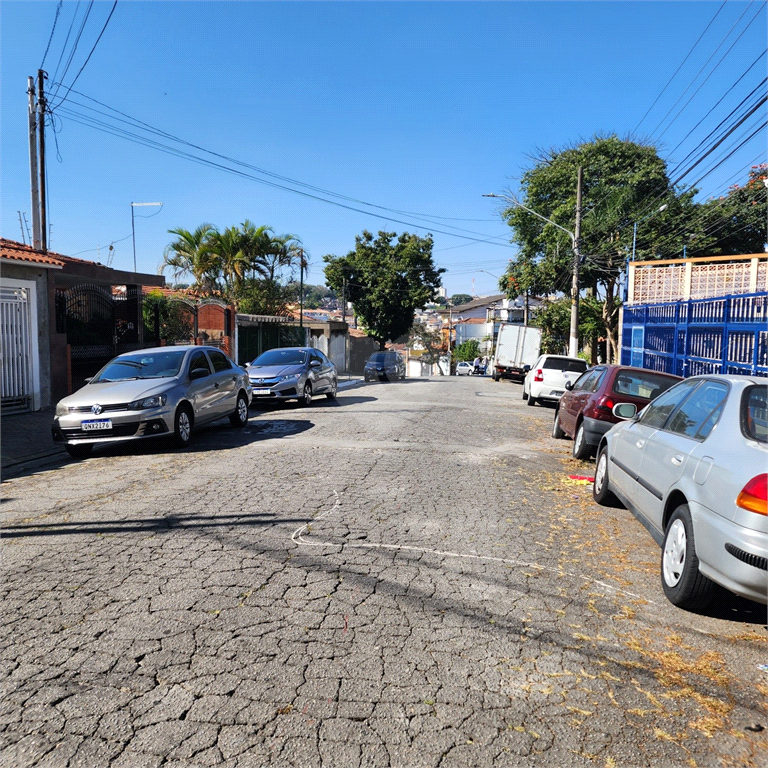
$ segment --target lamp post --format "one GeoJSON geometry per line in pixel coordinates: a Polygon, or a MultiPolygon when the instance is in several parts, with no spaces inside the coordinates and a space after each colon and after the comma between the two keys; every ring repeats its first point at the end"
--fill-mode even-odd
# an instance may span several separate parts
{"type": "Polygon", "coordinates": [[[516,199],[508,196],[492,194],[482,195],[486,197],[499,198],[525,210],[537,217],[566,233],[571,238],[573,254],[572,268],[571,303],[571,312],[569,338],[569,356],[578,357],[578,313],[579,291],[580,243],[581,219],[582,166],[578,167],[575,231],[572,232],[553,221],[522,204],[516,199]]]}
{"type": "MultiPolygon", "coordinates": [[[[664,211],[668,208],[668,204],[665,203],[657,209],[633,224],[633,239],[632,246],[631,261],[635,262],[637,232],[638,224],[643,222],[660,212],[664,211]]],[[[624,299],[625,304],[628,300],[629,267],[630,258],[627,258],[626,279],[624,289],[624,299]]]]}
{"type": "Polygon", "coordinates": [[[134,274],[137,271],[136,256],[135,225],[134,218],[134,207],[153,206],[162,206],[163,202],[155,202],[141,203],[131,202],[132,224],[133,257],[134,267],[134,274]]]}

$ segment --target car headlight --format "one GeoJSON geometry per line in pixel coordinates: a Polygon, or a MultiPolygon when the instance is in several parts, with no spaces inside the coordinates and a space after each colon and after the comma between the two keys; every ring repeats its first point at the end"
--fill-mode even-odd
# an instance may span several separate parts
{"type": "Polygon", "coordinates": [[[127,407],[128,410],[142,410],[164,406],[167,401],[167,396],[164,392],[163,394],[156,395],[132,402],[127,407]]]}
{"type": "Polygon", "coordinates": [[[58,417],[70,414],[69,413],[69,407],[59,402],[56,407],[55,414],[58,417]]]}
{"type": "Polygon", "coordinates": [[[294,380],[298,380],[300,376],[300,374],[291,374],[287,375],[279,376],[278,381],[281,382],[290,381],[294,380]]]}

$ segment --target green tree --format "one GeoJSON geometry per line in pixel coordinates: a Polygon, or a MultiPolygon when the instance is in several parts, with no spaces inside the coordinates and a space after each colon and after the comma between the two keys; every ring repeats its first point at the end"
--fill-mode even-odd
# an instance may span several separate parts
{"type": "Polygon", "coordinates": [[[618,357],[618,312],[620,304],[619,283],[632,247],[634,224],[642,221],[636,244],[636,258],[655,258],[682,250],[687,226],[695,209],[693,201],[694,189],[680,195],[671,190],[665,164],[652,146],[607,136],[558,151],[541,152],[534,166],[524,173],[521,184],[521,203],[539,215],[535,215],[516,205],[509,206],[501,215],[513,229],[513,241],[521,247],[518,256],[512,260],[506,274],[508,296],[515,297],[525,291],[542,295],[569,294],[573,259],[572,242],[567,233],[575,230],[576,190],[577,169],[583,167],[580,289],[592,289],[602,305],[602,334],[607,339],[610,359],[618,357]],[[561,229],[539,217],[559,225],[561,229]]]}
{"type": "Polygon", "coordinates": [[[743,185],[733,185],[725,197],[708,201],[702,205],[702,216],[704,229],[710,233],[715,240],[706,253],[702,253],[699,238],[695,232],[691,237],[687,249],[688,256],[707,255],[722,255],[762,253],[767,242],[768,192],[765,182],[768,177],[768,164],[761,164],[750,169],[747,182],[743,185]]]}
{"type": "Polygon", "coordinates": [[[455,294],[450,297],[450,301],[451,305],[455,306],[459,306],[473,301],[473,297],[468,294],[455,294]]]}
{"type": "Polygon", "coordinates": [[[245,278],[235,301],[238,311],[245,314],[280,316],[289,316],[289,305],[293,300],[293,296],[289,286],[284,286],[275,281],[264,278],[245,278]]]}
{"type": "Polygon", "coordinates": [[[218,289],[219,264],[216,256],[210,248],[210,237],[216,230],[213,225],[205,223],[191,231],[180,228],[169,230],[169,234],[177,235],[176,239],[165,248],[161,272],[170,267],[175,280],[184,275],[192,275],[194,282],[194,287],[208,293],[212,293],[218,289]]]}
{"type": "Polygon", "coordinates": [[[371,337],[377,340],[382,350],[388,340],[395,339],[408,333],[413,324],[416,309],[422,309],[435,297],[440,284],[440,275],[446,270],[436,268],[432,259],[432,235],[423,238],[406,232],[396,237],[396,233],[379,232],[377,239],[367,230],[356,237],[355,250],[342,257],[331,255],[324,256],[327,285],[339,293],[346,287],[347,300],[351,302],[358,317],[371,337]]]}
{"type": "Polygon", "coordinates": [[[474,361],[475,358],[479,356],[479,341],[476,339],[468,339],[457,346],[454,351],[454,360],[458,362],[463,361],[474,361]]]}
{"type": "MultiPolygon", "coordinates": [[[[423,363],[434,365],[439,363],[440,358],[445,351],[445,347],[442,335],[439,330],[432,329],[422,321],[416,321],[413,324],[409,334],[408,345],[410,349],[416,349],[422,352],[419,358],[423,363]]],[[[442,369],[438,366],[439,375],[443,375],[442,369]]]]}

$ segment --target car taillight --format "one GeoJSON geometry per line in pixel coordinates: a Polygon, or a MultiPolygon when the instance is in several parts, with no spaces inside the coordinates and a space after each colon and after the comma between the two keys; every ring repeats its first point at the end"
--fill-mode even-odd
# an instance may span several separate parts
{"type": "Polygon", "coordinates": [[[535,374],[534,379],[535,382],[542,382],[543,380],[543,371],[542,369],[538,369],[535,374]]]}
{"type": "Polygon", "coordinates": [[[596,410],[606,413],[612,413],[612,410],[615,404],[614,400],[608,396],[601,396],[596,405],[596,410]]]}
{"type": "Polygon", "coordinates": [[[746,484],[737,498],[736,502],[737,506],[762,515],[768,515],[768,502],[767,498],[768,478],[768,473],[764,473],[755,477],[746,484]]]}

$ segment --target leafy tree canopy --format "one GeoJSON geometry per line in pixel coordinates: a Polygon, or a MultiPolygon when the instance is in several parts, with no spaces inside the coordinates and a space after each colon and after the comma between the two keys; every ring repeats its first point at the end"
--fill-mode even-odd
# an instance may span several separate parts
{"type": "Polygon", "coordinates": [[[479,341],[476,339],[468,339],[457,346],[454,351],[454,358],[457,362],[464,361],[472,362],[479,354],[479,341]]]}
{"type": "Polygon", "coordinates": [[[450,302],[453,306],[457,306],[465,304],[470,302],[474,299],[471,295],[467,294],[459,293],[461,294],[455,294],[450,297],[450,302]]]}
{"type": "Polygon", "coordinates": [[[376,339],[383,350],[387,341],[408,333],[413,324],[416,309],[422,309],[434,299],[441,282],[440,275],[446,270],[436,268],[432,259],[432,235],[423,238],[409,233],[400,234],[380,231],[376,238],[366,230],[356,238],[355,249],[342,257],[331,255],[323,256],[327,265],[324,270],[328,286],[340,294],[345,289],[347,299],[353,306],[356,314],[372,338],[376,339]]]}

